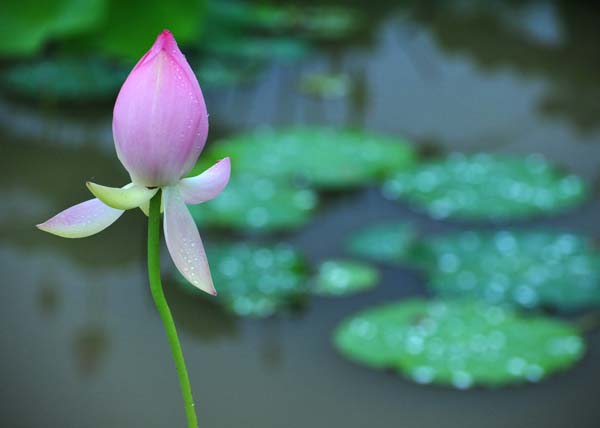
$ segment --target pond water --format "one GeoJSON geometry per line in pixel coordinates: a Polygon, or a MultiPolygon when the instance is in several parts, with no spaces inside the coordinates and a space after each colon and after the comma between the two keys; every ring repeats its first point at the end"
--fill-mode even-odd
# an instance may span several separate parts
{"type": "MultiPolygon", "coordinates": [[[[351,125],[410,139],[424,152],[487,151],[518,154],[540,153],[556,164],[582,176],[596,191],[600,172],[600,58],[596,43],[600,36],[597,11],[565,0],[557,3],[523,2],[486,9],[467,3],[460,7],[436,9],[431,2],[409,2],[398,8],[377,1],[361,36],[340,44],[327,44],[295,64],[273,61],[257,81],[242,86],[204,91],[212,122],[209,141],[267,124],[351,125]],[[351,77],[354,87],[353,96],[320,100],[297,91],[300,78],[307,73],[342,73],[351,77]]],[[[0,155],[2,208],[0,212],[0,321],[2,337],[0,422],[5,427],[168,427],[185,426],[178,386],[162,325],[152,304],[145,274],[145,218],[141,212],[129,212],[103,233],[84,240],[64,240],[39,232],[33,225],[88,196],[83,182],[90,179],[108,185],[121,185],[128,178],[114,154],[110,132],[110,107],[59,109],[52,105],[32,105],[4,96],[0,100],[0,155]]],[[[600,330],[589,331],[587,356],[573,369],[537,384],[493,390],[481,389],[458,391],[443,387],[419,386],[392,373],[371,371],[344,359],[332,348],[330,334],[341,319],[367,306],[427,293],[422,274],[399,267],[381,267],[381,285],[366,293],[338,299],[313,297],[292,315],[260,320],[237,318],[166,280],[167,293],[181,334],[202,427],[345,427],[496,427],[593,428],[600,422],[600,330]]],[[[347,193],[335,193],[325,199],[311,223],[296,231],[275,236],[294,245],[314,264],[344,254],[343,242],[350,233],[376,221],[411,220],[427,234],[463,230],[471,225],[465,222],[436,221],[400,203],[384,200],[378,187],[347,193]]],[[[515,223],[515,228],[569,230],[600,239],[600,201],[595,194],[588,202],[568,213],[515,223]]],[[[208,230],[205,238],[217,243],[224,236],[208,230]]],[[[268,239],[254,233],[244,239],[259,241],[268,239]]],[[[172,268],[165,252],[164,269],[172,268]]],[[[499,226],[484,223],[485,230],[499,226]]]]}

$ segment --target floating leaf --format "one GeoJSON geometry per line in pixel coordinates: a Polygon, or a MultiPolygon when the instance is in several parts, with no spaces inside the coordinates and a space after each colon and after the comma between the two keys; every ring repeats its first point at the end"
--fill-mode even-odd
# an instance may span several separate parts
{"type": "Polygon", "coordinates": [[[285,7],[265,4],[255,4],[247,2],[237,1],[219,1],[217,2],[209,2],[208,7],[208,13],[211,19],[218,22],[223,25],[239,27],[256,28],[264,30],[280,30],[289,26],[291,17],[288,11],[285,7]]]}
{"type": "Polygon", "coordinates": [[[212,20],[222,25],[240,27],[287,34],[294,33],[322,39],[338,39],[349,35],[359,30],[362,18],[356,11],[346,7],[324,6],[304,6],[261,3],[257,4],[235,1],[209,2],[209,14],[212,20]]]}
{"type": "Polygon", "coordinates": [[[417,234],[416,230],[411,224],[405,223],[384,223],[368,227],[353,234],[348,242],[347,247],[350,252],[355,255],[369,258],[380,261],[395,263],[402,263],[408,259],[417,234]]]}
{"type": "Polygon", "coordinates": [[[203,50],[212,55],[227,57],[238,58],[255,61],[275,60],[292,61],[300,59],[307,55],[310,49],[309,45],[305,42],[296,38],[272,37],[264,37],[232,34],[226,35],[221,35],[202,46],[203,50]]]}
{"type": "Polygon", "coordinates": [[[301,76],[299,83],[299,90],[307,94],[328,99],[333,99],[346,97],[351,92],[352,83],[349,76],[341,74],[315,73],[308,73],[301,76]]]}
{"type": "Polygon", "coordinates": [[[320,265],[318,273],[315,279],[315,285],[313,292],[320,295],[333,296],[338,296],[349,295],[364,291],[375,287],[379,279],[379,274],[377,270],[370,266],[363,263],[345,260],[329,260],[324,262],[320,265]]]}
{"type": "MultiPolygon", "coordinates": [[[[288,245],[264,246],[242,243],[207,247],[207,252],[210,262],[214,284],[218,291],[217,302],[224,305],[228,310],[240,316],[267,317],[294,304],[306,293],[304,262],[300,255],[288,245]]],[[[193,288],[182,277],[178,277],[181,283],[189,289],[193,288]]]]}
{"type": "Polygon", "coordinates": [[[347,37],[361,29],[362,16],[354,10],[347,7],[323,6],[313,6],[315,7],[305,9],[299,28],[308,36],[323,39],[339,39],[347,37]]]}
{"type": "Polygon", "coordinates": [[[537,155],[531,155],[521,158],[512,158],[499,155],[485,154],[467,155],[455,153],[446,158],[421,165],[410,171],[401,171],[384,185],[384,194],[391,199],[405,198],[417,207],[424,209],[436,218],[453,217],[467,219],[485,219],[498,220],[529,217],[540,214],[560,211],[571,207],[582,201],[587,194],[587,189],[583,181],[575,175],[562,174],[548,164],[544,159],[537,155]]]}
{"type": "Polygon", "coordinates": [[[37,99],[43,98],[67,101],[86,102],[104,100],[113,101],[128,73],[126,68],[100,57],[77,58],[73,57],[60,57],[40,60],[34,62],[17,64],[5,69],[0,76],[2,87],[9,91],[28,98],[37,99]]]}
{"type": "Polygon", "coordinates": [[[434,291],[442,295],[468,295],[484,299],[490,302],[510,302],[527,308],[542,305],[550,305],[561,308],[575,308],[600,305],[600,253],[593,248],[589,240],[569,233],[499,231],[494,233],[482,233],[470,232],[431,239],[422,245],[422,260],[430,275],[430,285],[434,291]]]}
{"type": "Polygon", "coordinates": [[[522,317],[507,309],[468,301],[438,301],[430,302],[417,299],[386,305],[366,310],[344,321],[334,333],[335,346],[347,357],[357,362],[373,368],[394,368],[419,383],[429,383],[449,385],[462,389],[476,385],[499,386],[530,381],[535,382],[553,373],[571,367],[584,354],[584,342],[574,327],[564,322],[542,317],[522,317]]]}
{"type": "MultiPolygon", "coordinates": [[[[311,190],[294,186],[284,181],[247,174],[239,173],[233,175],[226,189],[216,199],[204,204],[189,207],[195,220],[200,224],[245,230],[269,231],[299,227],[308,222],[317,203],[317,195],[311,190]]],[[[235,168],[240,168],[234,163],[235,168]]]]}
{"type": "Polygon", "coordinates": [[[227,87],[254,81],[256,78],[261,68],[256,65],[244,65],[237,63],[212,59],[207,60],[201,60],[195,61],[200,65],[192,67],[203,89],[227,87]]]}
{"type": "Polygon", "coordinates": [[[216,160],[229,155],[237,171],[243,171],[255,174],[287,178],[298,179],[316,187],[333,188],[365,185],[394,171],[402,170],[411,167],[415,161],[415,155],[410,145],[404,140],[397,138],[380,136],[353,130],[336,130],[331,128],[309,127],[299,127],[276,130],[268,128],[232,137],[215,145],[209,155],[216,160]]]}

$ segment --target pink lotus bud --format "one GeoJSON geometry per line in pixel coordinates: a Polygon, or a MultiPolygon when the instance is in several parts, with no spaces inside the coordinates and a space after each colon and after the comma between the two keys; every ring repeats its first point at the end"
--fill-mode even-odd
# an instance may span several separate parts
{"type": "Polygon", "coordinates": [[[146,212],[150,201],[162,187],[162,201],[164,208],[164,229],[165,241],[176,267],[191,284],[211,294],[216,295],[201,238],[186,204],[199,204],[215,198],[227,185],[231,171],[230,158],[223,159],[199,175],[182,179],[183,175],[193,167],[205,143],[208,130],[207,111],[198,82],[170,32],[165,30],[159,36],[149,52],[145,54],[132,71],[121,89],[114,108],[113,131],[117,155],[131,176],[132,182],[120,188],[110,187],[88,182],[87,187],[96,198],[68,208],[37,227],[52,234],[69,238],[79,238],[93,235],[103,230],[117,220],[125,210],[139,208],[146,212]]]}
{"type": "Polygon", "coordinates": [[[115,105],[113,119],[113,133],[118,157],[129,173],[134,183],[150,187],[164,186],[177,183],[183,175],[193,167],[206,141],[208,130],[208,121],[207,110],[199,84],[193,72],[169,31],[165,30],[159,35],[151,49],[146,53],[136,65],[121,88],[115,105]]]}

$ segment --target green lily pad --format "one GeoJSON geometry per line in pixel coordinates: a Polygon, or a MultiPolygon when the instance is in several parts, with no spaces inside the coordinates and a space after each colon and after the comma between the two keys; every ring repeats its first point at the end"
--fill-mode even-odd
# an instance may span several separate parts
{"type": "Polygon", "coordinates": [[[262,4],[257,4],[239,1],[218,1],[218,2],[208,2],[208,11],[209,17],[223,25],[251,28],[273,31],[289,28],[291,18],[288,10],[284,7],[274,5],[262,4]]]}
{"type": "Polygon", "coordinates": [[[583,339],[572,325],[561,321],[543,317],[523,317],[508,309],[469,301],[427,301],[415,299],[368,309],[343,321],[334,334],[335,345],[342,354],[359,363],[376,369],[393,368],[419,383],[450,385],[462,389],[477,385],[495,386],[537,381],[555,372],[569,368],[582,357],[584,350],[583,339]]]}
{"type": "Polygon", "coordinates": [[[529,308],[544,305],[568,309],[600,305],[600,254],[587,239],[567,233],[501,231],[493,233],[482,233],[470,232],[431,239],[422,244],[422,260],[430,276],[430,286],[435,292],[445,296],[466,295],[484,299],[490,302],[506,302],[529,308]]]}
{"type": "Polygon", "coordinates": [[[347,37],[361,30],[363,17],[357,12],[347,7],[323,6],[315,6],[305,10],[299,26],[303,33],[310,37],[333,40],[347,37]]]}
{"type": "Polygon", "coordinates": [[[355,255],[369,258],[374,260],[393,263],[401,263],[410,258],[412,248],[417,236],[417,231],[411,224],[405,223],[382,223],[360,230],[352,235],[347,243],[347,247],[348,251],[355,255]]]}
{"type": "Polygon", "coordinates": [[[229,87],[241,84],[252,82],[256,79],[261,67],[249,64],[245,65],[237,63],[215,60],[215,59],[194,61],[200,64],[193,68],[203,89],[229,87]]]}
{"type": "Polygon", "coordinates": [[[485,154],[466,155],[456,153],[446,158],[421,165],[410,171],[401,171],[384,185],[384,195],[392,199],[404,198],[419,208],[427,211],[435,218],[455,217],[465,219],[482,219],[501,220],[530,217],[540,214],[562,211],[578,204],[588,195],[585,183],[578,176],[560,173],[538,155],[531,155],[521,158],[513,158],[499,155],[485,154]]]}
{"type": "Polygon", "coordinates": [[[308,73],[301,76],[299,83],[299,90],[309,95],[327,99],[333,99],[346,97],[350,94],[352,87],[352,83],[349,76],[341,74],[317,73],[308,73]]]}
{"type": "Polygon", "coordinates": [[[375,287],[379,279],[379,274],[376,269],[366,264],[358,262],[345,260],[329,260],[324,262],[320,265],[313,290],[314,294],[329,296],[342,296],[355,294],[375,287]]]}
{"type": "Polygon", "coordinates": [[[324,6],[308,6],[288,5],[261,3],[257,4],[235,1],[209,2],[209,15],[212,20],[217,21],[222,25],[240,27],[276,33],[299,34],[322,39],[338,39],[349,36],[359,30],[362,18],[356,11],[346,7],[324,6]]]}
{"type": "MultiPolygon", "coordinates": [[[[280,244],[273,246],[266,246],[244,243],[207,247],[207,253],[211,267],[213,281],[218,292],[218,296],[214,300],[236,315],[262,318],[270,316],[293,305],[306,293],[306,285],[305,266],[302,258],[291,246],[284,244],[280,244]]],[[[189,289],[196,291],[184,278],[178,277],[179,281],[189,289]]]]}
{"type": "Polygon", "coordinates": [[[204,204],[190,206],[190,210],[194,218],[199,224],[241,230],[270,231],[289,229],[300,227],[308,222],[318,202],[316,193],[312,190],[295,186],[284,181],[242,173],[237,173],[232,176],[226,189],[215,199],[204,204]]]}
{"type": "Polygon", "coordinates": [[[203,50],[209,54],[222,57],[237,58],[254,61],[280,60],[285,61],[293,61],[301,59],[309,53],[310,47],[308,43],[298,38],[280,37],[272,37],[252,36],[232,33],[228,35],[220,34],[213,40],[209,40],[206,44],[202,45],[203,50]]]}
{"type": "Polygon", "coordinates": [[[17,64],[4,70],[0,76],[2,87],[21,96],[36,99],[43,98],[67,101],[84,101],[113,100],[118,92],[128,73],[127,68],[99,57],[78,58],[74,57],[61,57],[41,60],[34,62],[17,64]]]}
{"type": "Polygon", "coordinates": [[[338,188],[364,185],[386,176],[392,172],[412,167],[415,161],[415,154],[412,148],[406,141],[399,138],[380,136],[353,130],[336,130],[331,128],[311,127],[275,129],[267,128],[229,138],[215,145],[208,155],[217,160],[229,155],[237,171],[290,179],[299,179],[315,187],[330,188],[338,188]]]}

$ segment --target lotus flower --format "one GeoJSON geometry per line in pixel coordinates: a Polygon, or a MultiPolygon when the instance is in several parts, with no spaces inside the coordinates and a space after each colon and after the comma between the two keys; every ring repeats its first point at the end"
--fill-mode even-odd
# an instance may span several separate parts
{"type": "Polygon", "coordinates": [[[198,204],[213,199],[226,187],[230,174],[230,159],[225,158],[198,176],[182,179],[194,165],[205,144],[208,131],[208,115],[199,83],[171,33],[165,29],[157,38],[153,46],[134,67],[122,87],[116,101],[113,117],[113,134],[118,158],[130,175],[132,182],[121,188],[112,188],[89,182],[87,186],[96,198],[81,203],[63,211],[37,227],[42,230],[65,238],[82,238],[98,233],[113,223],[127,210],[139,207],[147,213],[149,200],[161,189],[164,212],[163,226],[166,243],[174,263],[183,276],[195,286],[208,293],[216,295],[201,237],[185,204],[198,204]]]}

